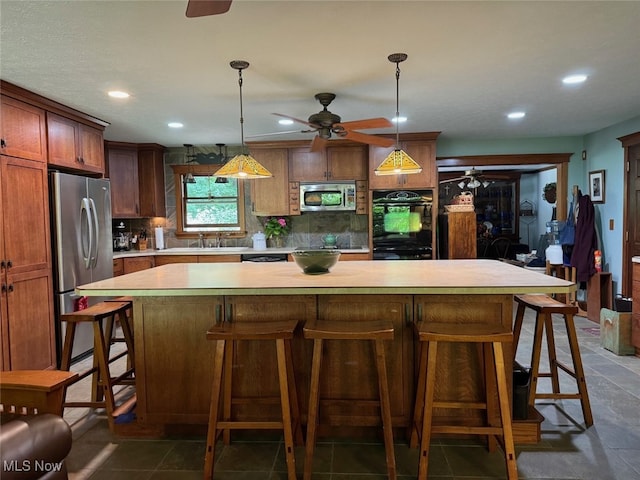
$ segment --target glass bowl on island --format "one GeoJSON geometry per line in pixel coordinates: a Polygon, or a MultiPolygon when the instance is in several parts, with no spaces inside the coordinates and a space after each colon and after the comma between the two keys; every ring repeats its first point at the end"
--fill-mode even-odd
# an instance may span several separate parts
{"type": "Polygon", "coordinates": [[[297,264],[305,274],[313,275],[329,273],[330,269],[337,263],[341,254],[340,250],[294,250],[291,254],[297,264]]]}

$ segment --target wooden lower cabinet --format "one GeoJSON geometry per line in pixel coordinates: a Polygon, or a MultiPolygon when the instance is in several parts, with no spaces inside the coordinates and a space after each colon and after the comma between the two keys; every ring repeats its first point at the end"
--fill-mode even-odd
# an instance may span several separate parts
{"type": "MultiPolygon", "coordinates": [[[[293,360],[302,422],[306,421],[313,342],[302,338],[303,321],[315,318],[351,322],[375,319],[392,321],[394,328],[394,339],[385,344],[393,425],[401,432],[411,425],[417,357],[413,323],[417,320],[458,323],[463,330],[465,323],[499,323],[510,328],[512,315],[512,295],[411,295],[399,294],[377,295],[301,295],[135,297],[134,302],[138,419],[141,426],[162,429],[171,424],[207,424],[215,343],[206,339],[206,332],[215,322],[255,322],[290,319],[299,320],[300,324],[293,341],[293,360]]],[[[371,402],[378,398],[375,363],[370,342],[352,341],[326,341],[321,376],[321,398],[330,399],[322,402],[320,412],[321,434],[337,435],[358,430],[348,427],[356,416],[371,426],[380,426],[379,409],[371,402]]],[[[277,395],[277,375],[274,344],[267,342],[242,342],[229,358],[232,362],[234,396],[261,399],[277,395]]],[[[443,345],[439,350],[439,377],[435,394],[443,398],[478,399],[483,383],[478,350],[472,347],[443,345]]],[[[279,404],[252,400],[234,403],[233,414],[242,420],[273,419],[279,416],[279,404]]],[[[477,411],[448,411],[440,409],[435,415],[465,425],[479,424],[481,419],[477,411]]],[[[512,349],[507,346],[504,351],[507,358],[511,358],[512,349]]],[[[507,361],[508,379],[511,374],[511,362],[507,361]]]]}
{"type": "Polygon", "coordinates": [[[640,264],[636,263],[633,263],[632,276],[632,286],[633,284],[632,293],[632,335],[631,342],[636,351],[636,355],[640,354],[640,264]]]}
{"type": "Polygon", "coordinates": [[[154,256],[143,256],[141,257],[128,257],[124,258],[124,264],[123,268],[124,274],[131,273],[155,267],[155,260],[154,256]]]}
{"type": "Polygon", "coordinates": [[[115,259],[114,257],[113,262],[113,275],[114,277],[123,275],[124,273],[124,260],[123,258],[119,258],[115,259]]]}

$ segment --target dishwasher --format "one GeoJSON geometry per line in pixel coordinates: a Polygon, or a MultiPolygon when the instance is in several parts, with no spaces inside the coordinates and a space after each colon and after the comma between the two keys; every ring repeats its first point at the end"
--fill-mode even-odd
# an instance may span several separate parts
{"type": "Polygon", "coordinates": [[[286,253],[266,253],[262,254],[241,254],[241,262],[284,262],[288,261],[286,253]]]}

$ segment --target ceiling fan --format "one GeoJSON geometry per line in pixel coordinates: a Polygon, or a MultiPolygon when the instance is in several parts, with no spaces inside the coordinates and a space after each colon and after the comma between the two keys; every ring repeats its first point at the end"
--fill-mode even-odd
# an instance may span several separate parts
{"type": "MultiPolygon", "coordinates": [[[[355,130],[385,128],[394,126],[388,119],[380,117],[346,122],[341,122],[341,117],[329,111],[327,108],[331,102],[335,99],[336,95],[332,93],[319,93],[314,96],[323,106],[323,110],[310,116],[307,121],[287,115],[276,113],[273,114],[308,126],[311,128],[303,131],[302,129],[301,133],[314,132],[318,132],[311,143],[311,151],[318,151],[323,149],[332,136],[332,134],[340,138],[348,139],[356,142],[388,147],[395,143],[392,139],[362,133],[355,130]]],[[[278,132],[274,135],[280,134],[291,133],[293,132],[278,132]]],[[[275,134],[267,134],[263,135],[253,135],[253,137],[260,136],[273,135],[275,134]]]]}
{"type": "Polygon", "coordinates": [[[232,1],[230,0],[189,0],[188,3],[186,13],[186,17],[191,18],[205,16],[222,14],[227,12],[230,8],[232,1]]]}
{"type": "Polygon", "coordinates": [[[487,187],[491,182],[483,179],[483,172],[474,168],[465,171],[464,175],[453,178],[448,178],[440,181],[439,184],[456,182],[461,181],[458,185],[461,189],[465,187],[470,188],[477,188],[481,186],[487,187]]]}

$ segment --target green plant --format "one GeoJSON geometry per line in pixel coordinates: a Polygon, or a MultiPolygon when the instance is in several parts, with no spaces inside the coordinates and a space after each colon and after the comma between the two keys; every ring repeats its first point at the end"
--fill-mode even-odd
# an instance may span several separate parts
{"type": "Polygon", "coordinates": [[[285,217],[268,217],[264,225],[264,231],[266,238],[270,238],[274,237],[281,236],[288,234],[290,230],[290,226],[289,219],[285,217]]]}

